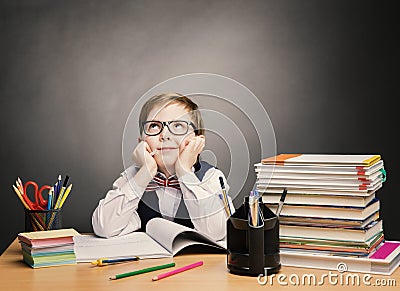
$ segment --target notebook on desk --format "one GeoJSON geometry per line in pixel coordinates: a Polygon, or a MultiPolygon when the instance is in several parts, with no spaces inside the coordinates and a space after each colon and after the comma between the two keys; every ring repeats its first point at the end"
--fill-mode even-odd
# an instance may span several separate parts
{"type": "Polygon", "coordinates": [[[76,264],[76,260],[73,243],[73,238],[81,235],[73,228],[61,229],[44,231],[28,232],[18,233],[18,240],[21,246],[22,256],[25,263],[33,268],[49,267],[56,266],[76,264]]]}
{"type": "Polygon", "coordinates": [[[206,235],[195,230],[161,218],[154,218],[147,223],[146,232],[134,232],[126,235],[107,238],[102,238],[92,234],[78,236],[74,237],[74,244],[77,262],[90,262],[99,258],[105,257],[109,259],[114,259],[137,256],[141,259],[172,257],[176,255],[181,251],[190,247],[196,247],[197,251],[199,246],[204,247],[204,251],[217,249],[224,253],[226,249],[226,241],[220,241],[216,242],[206,235]]]}

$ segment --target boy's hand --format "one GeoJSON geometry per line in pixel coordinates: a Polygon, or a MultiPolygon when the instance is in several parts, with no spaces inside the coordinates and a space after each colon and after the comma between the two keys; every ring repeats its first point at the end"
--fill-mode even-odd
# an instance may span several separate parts
{"type": "Polygon", "coordinates": [[[136,165],[138,165],[142,170],[142,168],[146,168],[149,172],[149,174],[153,177],[156,175],[157,171],[157,164],[155,159],[154,158],[150,153],[152,152],[150,147],[147,142],[141,140],[134,150],[132,156],[132,158],[136,165]]]}
{"type": "Polygon", "coordinates": [[[182,142],[180,146],[178,159],[175,165],[175,170],[178,177],[183,176],[186,172],[190,172],[192,166],[196,163],[198,155],[202,152],[205,146],[205,135],[200,135],[188,139],[182,142]]]}

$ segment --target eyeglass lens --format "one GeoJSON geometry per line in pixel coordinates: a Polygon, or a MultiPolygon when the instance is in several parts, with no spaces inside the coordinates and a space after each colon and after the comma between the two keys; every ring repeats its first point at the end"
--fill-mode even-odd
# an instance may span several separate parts
{"type": "Polygon", "coordinates": [[[174,121],[168,122],[153,121],[149,122],[144,123],[144,130],[146,134],[151,135],[156,135],[162,132],[165,124],[168,128],[170,132],[176,135],[182,135],[187,133],[189,129],[189,125],[188,122],[184,121],[174,121]]]}

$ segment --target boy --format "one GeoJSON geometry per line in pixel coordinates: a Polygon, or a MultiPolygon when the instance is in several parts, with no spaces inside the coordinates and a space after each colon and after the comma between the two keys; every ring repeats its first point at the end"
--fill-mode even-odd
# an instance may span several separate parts
{"type": "Polygon", "coordinates": [[[215,240],[224,239],[226,232],[226,217],[220,197],[221,189],[219,177],[223,177],[228,192],[229,189],[224,174],[218,169],[205,162],[200,162],[198,157],[205,145],[203,121],[197,105],[188,98],[180,94],[174,93],[166,93],[151,97],[143,106],[139,118],[140,135],[139,142],[133,153],[134,165],[125,170],[113,185],[113,189],[108,191],[104,199],[101,199],[92,216],[93,229],[96,234],[103,237],[122,235],[138,230],[145,231],[145,227],[148,221],[155,217],[161,217],[195,229],[208,235],[215,240]]]}

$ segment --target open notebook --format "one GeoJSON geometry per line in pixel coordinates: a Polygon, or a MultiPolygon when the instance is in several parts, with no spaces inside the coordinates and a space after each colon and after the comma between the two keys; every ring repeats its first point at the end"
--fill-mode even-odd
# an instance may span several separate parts
{"type": "Polygon", "coordinates": [[[215,241],[206,235],[195,230],[161,218],[154,218],[147,223],[146,232],[134,232],[123,236],[119,236],[108,238],[102,238],[93,234],[76,236],[74,240],[75,253],[77,262],[90,262],[102,258],[114,259],[138,256],[141,259],[169,257],[175,256],[178,252],[191,246],[203,246],[205,250],[209,249],[226,251],[226,241],[215,241]]]}

